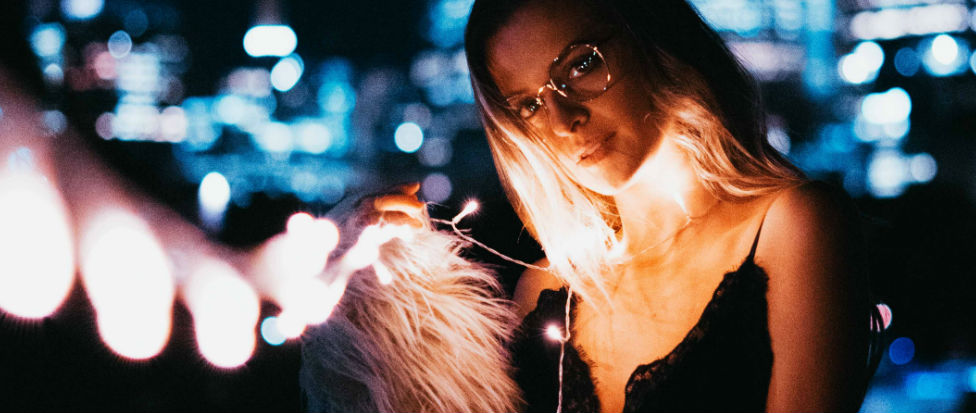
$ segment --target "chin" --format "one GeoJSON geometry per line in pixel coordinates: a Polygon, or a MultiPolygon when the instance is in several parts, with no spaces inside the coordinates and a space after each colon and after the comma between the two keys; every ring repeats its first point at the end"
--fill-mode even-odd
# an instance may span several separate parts
{"type": "Polygon", "coordinates": [[[633,179],[634,173],[625,173],[619,172],[617,173],[604,173],[599,175],[589,174],[583,179],[576,180],[580,185],[589,190],[605,196],[612,196],[624,190],[630,184],[633,179]]]}

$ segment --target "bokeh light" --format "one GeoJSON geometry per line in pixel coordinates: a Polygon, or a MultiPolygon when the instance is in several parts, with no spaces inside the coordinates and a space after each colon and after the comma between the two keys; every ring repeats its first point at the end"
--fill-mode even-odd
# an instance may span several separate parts
{"type": "Polygon", "coordinates": [[[325,112],[332,114],[345,114],[350,112],[355,106],[356,96],[355,92],[347,82],[330,81],[322,84],[318,92],[318,101],[325,112]]]}
{"type": "Polygon", "coordinates": [[[396,128],[394,136],[394,141],[398,149],[407,153],[413,153],[420,149],[423,143],[424,138],[422,129],[416,123],[410,122],[404,122],[396,128]]]}
{"type": "Polygon", "coordinates": [[[42,58],[56,56],[61,52],[66,40],[66,36],[64,27],[57,23],[46,23],[37,26],[33,31],[30,38],[30,43],[35,54],[42,58]]]}
{"type": "Polygon", "coordinates": [[[133,36],[139,36],[145,33],[149,26],[149,19],[145,12],[140,7],[133,7],[125,16],[123,22],[124,29],[133,36]]]}
{"type": "Polygon", "coordinates": [[[418,159],[423,165],[431,167],[439,167],[447,165],[451,160],[453,156],[453,145],[451,141],[447,139],[438,137],[427,139],[424,142],[418,153],[418,159]]]}
{"type": "Polygon", "coordinates": [[[117,59],[123,58],[128,55],[131,50],[132,50],[133,44],[132,40],[129,34],[124,31],[117,31],[111,35],[108,40],[107,45],[108,50],[111,56],[117,59]]]}
{"type": "Polygon", "coordinates": [[[243,46],[246,53],[252,57],[273,56],[283,57],[293,53],[297,45],[297,36],[290,26],[282,25],[257,25],[250,28],[245,34],[243,41],[243,46]]]}
{"type": "MultiPolygon", "coordinates": [[[[976,50],[974,50],[974,51],[970,57],[969,61],[971,69],[974,74],[976,74],[976,50]]],[[[974,16],[976,16],[976,13],[974,13],[974,16]]]]}
{"type": "Polygon", "coordinates": [[[210,172],[201,180],[198,191],[198,198],[200,215],[202,220],[208,228],[215,229],[220,227],[231,197],[231,188],[229,183],[225,177],[218,172],[210,172]]]}
{"type": "Polygon", "coordinates": [[[11,156],[5,172],[0,172],[0,254],[0,309],[19,317],[34,319],[46,317],[56,311],[66,297],[73,283],[74,273],[74,250],[71,231],[64,205],[56,189],[49,180],[28,170],[32,161],[31,153],[23,147],[18,156],[11,156]]]}
{"type": "Polygon", "coordinates": [[[80,258],[82,278],[89,298],[96,312],[99,334],[107,346],[123,357],[134,359],[147,359],[159,353],[165,345],[169,337],[175,288],[168,259],[146,223],[132,213],[120,210],[103,210],[85,223],[81,233],[80,258]]]}
{"type": "Polygon", "coordinates": [[[158,117],[159,127],[159,140],[166,142],[179,143],[186,139],[188,127],[188,120],[185,112],[180,106],[170,106],[165,108],[160,112],[158,117]]]}
{"type": "Polygon", "coordinates": [[[62,133],[66,130],[68,124],[67,117],[60,110],[50,110],[42,112],[42,123],[45,128],[47,133],[51,135],[56,135],[62,133]]]}
{"type": "Polygon", "coordinates": [[[899,152],[889,149],[883,149],[875,152],[871,157],[868,164],[868,188],[872,195],[881,198],[889,198],[898,196],[902,194],[910,180],[908,162],[899,152]]]}
{"type": "Polygon", "coordinates": [[[269,344],[275,346],[280,345],[286,341],[286,338],[279,328],[278,323],[278,317],[274,316],[269,316],[262,321],[260,329],[262,338],[269,344]]]}
{"type": "Polygon", "coordinates": [[[195,334],[200,353],[211,363],[218,367],[229,368],[240,366],[250,358],[254,350],[256,341],[255,329],[259,315],[259,300],[256,293],[234,268],[224,262],[213,259],[206,259],[198,265],[192,273],[184,288],[184,297],[193,316],[195,334]]]}
{"type": "Polygon", "coordinates": [[[968,44],[964,39],[951,36],[947,34],[941,34],[932,38],[925,39],[919,43],[919,52],[921,56],[922,67],[932,76],[940,77],[956,75],[965,71],[968,62],[969,50],[968,44]]]}
{"type": "Polygon", "coordinates": [[[914,357],[916,349],[913,341],[907,337],[898,337],[889,346],[889,357],[892,362],[897,365],[903,365],[911,362],[914,357]]]}
{"type": "Polygon", "coordinates": [[[304,71],[304,63],[298,55],[291,55],[281,59],[279,62],[274,65],[270,73],[270,81],[275,90],[282,92],[286,92],[292,89],[299,81],[304,71]]]}
{"type": "Polygon", "coordinates": [[[104,7],[104,0],[61,0],[61,10],[65,17],[71,20],[88,20],[93,18],[100,14],[104,7]]]}
{"type": "Polygon", "coordinates": [[[883,303],[880,303],[876,305],[881,316],[882,328],[886,330],[890,327],[893,321],[893,313],[891,309],[888,305],[883,303]]]}
{"type": "Polygon", "coordinates": [[[933,156],[927,153],[922,153],[911,156],[909,167],[911,176],[916,183],[928,183],[934,179],[938,170],[937,163],[933,156]]]}
{"type": "Polygon", "coordinates": [[[906,91],[900,87],[896,87],[885,92],[868,94],[863,100],[860,107],[862,116],[868,121],[877,124],[882,124],[902,122],[909,118],[912,108],[912,102],[910,97],[906,91]]]}
{"type": "Polygon", "coordinates": [[[294,147],[294,139],[291,129],[288,124],[281,122],[267,122],[264,126],[257,134],[252,137],[255,143],[261,150],[271,153],[284,153],[291,152],[294,147]]]}
{"type": "Polygon", "coordinates": [[[961,390],[960,381],[958,375],[949,372],[929,371],[919,371],[908,374],[905,380],[905,385],[909,398],[915,400],[952,400],[961,390]]]}
{"type": "Polygon", "coordinates": [[[443,202],[450,198],[453,190],[450,178],[442,173],[431,173],[424,178],[421,185],[421,189],[424,199],[434,202],[443,202]]]}
{"type": "Polygon", "coordinates": [[[294,135],[296,138],[296,148],[311,154],[321,154],[326,152],[332,144],[332,135],[329,129],[322,123],[312,120],[299,122],[296,127],[296,131],[294,135]]]}
{"type": "Polygon", "coordinates": [[[338,243],[339,233],[337,226],[330,220],[322,218],[317,219],[306,213],[300,212],[292,215],[286,223],[288,247],[293,251],[300,252],[291,258],[296,262],[292,270],[296,273],[302,275],[315,275],[322,271],[328,256],[338,243]]]}
{"type": "Polygon", "coordinates": [[[875,80],[882,65],[885,57],[882,48],[876,42],[870,41],[865,41],[857,45],[851,53],[843,56],[839,59],[838,66],[841,77],[847,82],[853,84],[860,84],[870,82],[875,80]]]}
{"type": "Polygon", "coordinates": [[[791,147],[791,140],[785,129],[779,126],[769,126],[767,134],[767,141],[779,152],[783,154],[789,154],[791,147]]]}

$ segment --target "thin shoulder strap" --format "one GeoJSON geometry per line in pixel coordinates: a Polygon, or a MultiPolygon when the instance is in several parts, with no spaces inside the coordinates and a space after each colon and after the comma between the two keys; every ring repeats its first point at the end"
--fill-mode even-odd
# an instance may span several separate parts
{"type": "Polygon", "coordinates": [[[765,220],[768,214],[769,210],[779,197],[785,192],[793,188],[807,184],[808,182],[798,184],[787,188],[782,191],[776,195],[774,199],[766,206],[758,229],[757,229],[755,237],[749,254],[747,259],[751,261],[755,258],[755,255],[757,248],[760,236],[765,220]]]}
{"type": "Polygon", "coordinates": [[[760,236],[765,220],[769,208],[768,207],[764,213],[758,229],[757,229],[755,237],[749,254],[747,257],[748,262],[754,260],[760,236]]]}

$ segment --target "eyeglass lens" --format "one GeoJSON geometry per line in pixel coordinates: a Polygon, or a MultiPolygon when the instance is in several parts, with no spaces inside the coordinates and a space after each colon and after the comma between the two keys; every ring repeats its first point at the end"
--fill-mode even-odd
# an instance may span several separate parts
{"type": "MultiPolygon", "coordinates": [[[[579,101],[591,99],[603,93],[609,86],[611,78],[609,67],[602,54],[595,46],[587,44],[578,44],[572,46],[563,52],[553,63],[550,67],[550,76],[551,84],[556,92],[567,98],[579,101]]],[[[515,99],[511,103],[514,111],[522,118],[528,120],[534,118],[536,113],[544,106],[541,94],[545,87],[535,96],[525,96],[515,99]]]]}
{"type": "Polygon", "coordinates": [[[555,86],[564,96],[576,100],[585,100],[598,96],[606,90],[610,81],[610,74],[608,66],[602,55],[594,46],[583,44],[573,46],[556,60],[550,70],[550,76],[555,86]]]}

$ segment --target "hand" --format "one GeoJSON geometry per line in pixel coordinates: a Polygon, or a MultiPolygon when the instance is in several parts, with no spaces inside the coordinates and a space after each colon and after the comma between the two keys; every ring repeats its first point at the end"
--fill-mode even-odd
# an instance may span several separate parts
{"type": "Polygon", "coordinates": [[[420,187],[419,183],[415,182],[397,186],[388,193],[364,198],[361,202],[358,211],[359,219],[355,219],[360,228],[370,225],[384,224],[405,225],[420,229],[426,227],[429,222],[425,203],[419,200],[416,195],[420,187]]]}

